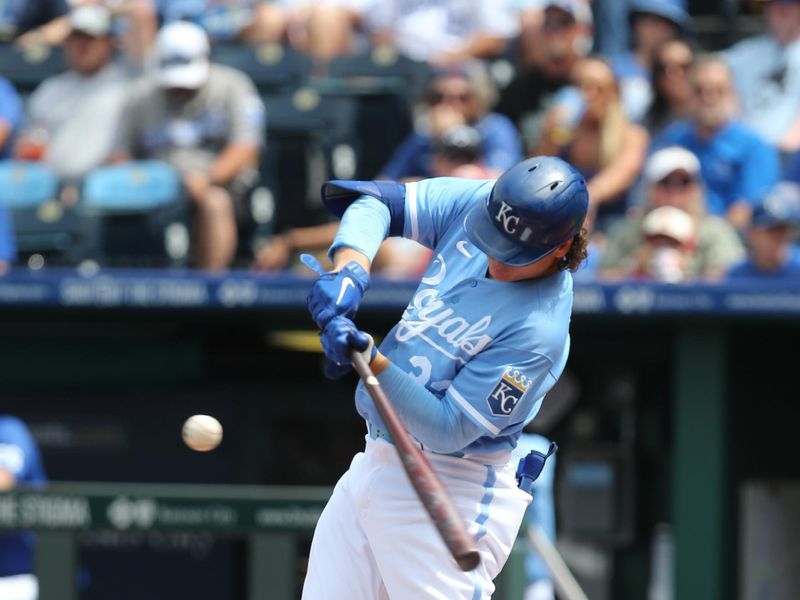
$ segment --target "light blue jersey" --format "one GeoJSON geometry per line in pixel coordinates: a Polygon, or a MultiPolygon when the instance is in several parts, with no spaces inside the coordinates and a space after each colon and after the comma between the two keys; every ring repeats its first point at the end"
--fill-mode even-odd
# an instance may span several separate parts
{"type": "MultiPolygon", "coordinates": [[[[563,371],[569,351],[569,324],[572,306],[572,276],[564,270],[543,279],[514,282],[502,282],[487,278],[488,257],[467,240],[463,225],[466,214],[476,203],[485,202],[494,184],[493,180],[476,181],[451,178],[437,178],[406,184],[403,211],[391,206],[393,223],[404,215],[403,236],[415,240],[434,251],[420,284],[400,321],[387,335],[379,350],[401,369],[411,375],[437,397],[454,405],[486,434],[455,454],[486,454],[514,448],[523,427],[536,415],[544,396],[553,386],[563,371]]],[[[356,394],[357,409],[373,428],[385,428],[363,384],[359,384],[356,394]]],[[[335,245],[351,245],[341,229],[335,245]]],[[[361,202],[379,202],[362,197],[361,202]]]]}

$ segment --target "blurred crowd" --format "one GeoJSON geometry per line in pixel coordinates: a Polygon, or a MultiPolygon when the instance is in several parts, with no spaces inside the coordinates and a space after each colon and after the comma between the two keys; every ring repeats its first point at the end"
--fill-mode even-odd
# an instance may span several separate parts
{"type": "MultiPolygon", "coordinates": [[[[0,3],[0,32],[5,47],[28,56],[48,47],[63,49],[64,71],[49,75],[29,90],[17,89],[0,56],[0,104],[0,197],[7,205],[0,221],[1,266],[42,264],[41,254],[19,242],[33,214],[53,229],[53,213],[89,214],[95,230],[122,214],[126,166],[171,168],[175,180],[162,179],[150,198],[136,201],[152,213],[179,196],[186,207],[184,238],[158,220],[141,227],[170,229],[167,250],[184,247],[187,265],[212,271],[244,266],[258,272],[293,268],[300,250],[324,254],[337,225],[320,217],[312,199],[298,198],[272,180],[339,176],[406,181],[428,177],[493,178],[526,156],[545,154],[564,157],[585,175],[590,192],[591,260],[576,276],[604,280],[719,281],[729,277],[792,277],[800,275],[797,228],[800,223],[800,0],[756,0],[740,3],[759,22],[758,33],[749,36],[730,31],[728,48],[707,47],[684,0],[283,0],[6,0],[0,3]],[[313,135],[347,127],[365,161],[350,167],[341,147],[317,155],[311,143],[288,159],[275,158],[292,144],[272,132],[295,127],[265,90],[263,79],[273,67],[267,59],[257,66],[217,60],[219,49],[251,49],[254,56],[301,56],[308,71],[281,92],[297,106],[331,108],[332,120],[313,135]],[[397,78],[405,78],[381,117],[358,129],[336,106],[337,96],[350,94],[362,108],[379,95],[357,87],[382,67],[386,92],[397,78]],[[36,168],[50,171],[57,183],[47,211],[12,197],[12,182],[42,174],[36,168]],[[359,57],[373,64],[346,86],[331,86],[346,59],[359,57]],[[385,149],[378,145],[391,131],[403,133],[385,149]],[[418,65],[413,80],[398,64],[418,65]],[[103,188],[118,197],[101,202],[103,188]],[[274,219],[281,211],[293,214],[291,219],[274,219]]],[[[390,239],[384,244],[375,267],[391,277],[418,277],[429,255],[409,241],[390,239]]],[[[311,198],[317,189],[312,185],[301,193],[311,198]]],[[[37,187],[28,181],[23,197],[37,187]]]]}

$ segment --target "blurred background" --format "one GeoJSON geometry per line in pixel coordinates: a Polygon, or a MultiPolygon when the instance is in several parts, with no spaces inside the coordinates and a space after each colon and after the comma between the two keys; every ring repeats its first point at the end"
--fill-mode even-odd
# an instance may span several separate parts
{"type": "MultiPolygon", "coordinates": [[[[493,596],[502,600],[566,598],[526,538],[535,527],[550,539],[589,599],[792,599],[800,597],[800,451],[792,418],[800,288],[800,1],[788,0],[325,0],[0,0],[0,528],[0,599],[114,600],[299,598],[313,525],[333,485],[363,444],[364,424],[353,408],[354,377],[335,383],[322,378],[322,353],[304,301],[312,280],[296,259],[309,251],[324,261],[337,224],[323,209],[318,190],[327,179],[492,178],[530,154],[562,155],[586,176],[591,198],[591,257],[576,275],[571,357],[564,375],[525,434],[557,441],[560,447],[493,596]],[[224,426],[223,444],[209,453],[192,452],[181,440],[182,423],[192,414],[213,414],[224,426]]],[[[358,326],[381,335],[398,320],[430,255],[414,243],[390,238],[381,248],[358,326]]]]}

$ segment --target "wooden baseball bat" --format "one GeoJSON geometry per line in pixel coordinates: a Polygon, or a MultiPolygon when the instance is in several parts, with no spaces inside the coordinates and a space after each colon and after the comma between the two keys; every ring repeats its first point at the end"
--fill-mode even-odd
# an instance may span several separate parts
{"type": "Polygon", "coordinates": [[[406,472],[416,492],[459,567],[464,571],[470,571],[479,565],[480,559],[475,540],[469,533],[463,520],[446,490],[430,464],[419,448],[412,440],[400,418],[363,356],[358,351],[352,351],[351,357],[354,368],[363,381],[383,421],[386,426],[406,472]]]}

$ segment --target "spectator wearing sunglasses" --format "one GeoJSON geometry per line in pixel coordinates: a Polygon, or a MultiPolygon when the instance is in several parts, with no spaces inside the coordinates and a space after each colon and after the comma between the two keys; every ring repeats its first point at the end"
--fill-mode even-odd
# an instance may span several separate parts
{"type": "Polygon", "coordinates": [[[711,56],[698,59],[692,68],[689,76],[692,92],[690,119],[674,122],[653,142],[653,149],[674,145],[682,146],[694,152],[699,159],[702,173],[707,189],[707,205],[709,213],[726,217],[737,229],[744,230],[748,225],[753,206],[780,178],[780,166],[777,151],[754,131],[736,118],[737,98],[728,66],[722,58],[711,56]]]}
{"type": "Polygon", "coordinates": [[[616,279],[632,277],[642,273],[650,273],[652,269],[664,269],[664,277],[668,277],[670,268],[669,261],[661,262],[657,257],[670,256],[666,251],[653,255],[657,240],[647,238],[656,238],[662,230],[667,231],[666,236],[678,240],[686,263],[681,263],[682,280],[700,278],[710,280],[719,279],[731,265],[743,259],[745,252],[737,232],[724,218],[707,214],[704,188],[701,176],[701,166],[697,156],[684,148],[673,146],[655,152],[648,160],[643,171],[645,197],[642,215],[629,217],[610,228],[600,261],[599,276],[605,279],[616,279]],[[691,222],[687,225],[686,218],[674,211],[663,211],[658,215],[647,220],[651,212],[669,206],[688,216],[691,222]]]}
{"type": "Polygon", "coordinates": [[[800,0],[770,0],[762,2],[766,33],[745,39],[732,47],[726,52],[726,58],[733,74],[739,96],[744,121],[769,142],[785,151],[800,150],[800,0]]]}
{"type": "Polygon", "coordinates": [[[523,28],[520,38],[520,67],[516,75],[502,91],[495,111],[507,116],[514,122],[521,133],[525,147],[530,150],[537,144],[542,133],[543,117],[552,106],[560,102],[559,91],[570,90],[571,74],[577,62],[587,54],[592,45],[592,16],[590,7],[585,0],[545,0],[540,11],[541,23],[536,26],[526,24],[526,15],[531,9],[521,10],[523,28]]]}
{"type": "Polygon", "coordinates": [[[642,123],[648,130],[652,138],[656,137],[672,122],[687,118],[690,114],[692,91],[689,79],[689,71],[694,60],[694,50],[686,40],[676,39],[665,42],[656,49],[653,66],[653,98],[642,123]]]}
{"type": "Polygon", "coordinates": [[[797,244],[800,221],[800,187],[797,183],[784,181],[778,183],[765,197],[754,211],[752,221],[747,233],[747,240],[749,251],[747,259],[736,265],[728,272],[728,278],[733,279],[745,278],[800,279],[800,248],[797,244]]]}
{"type": "Polygon", "coordinates": [[[397,148],[381,171],[380,179],[403,180],[433,177],[432,160],[437,142],[444,132],[458,125],[470,125],[478,131],[482,140],[482,152],[480,161],[492,175],[498,175],[522,159],[522,149],[520,139],[512,121],[503,115],[488,111],[493,102],[495,91],[485,66],[476,60],[461,65],[448,67],[438,70],[433,77],[422,102],[418,108],[415,128],[397,148]]]}

